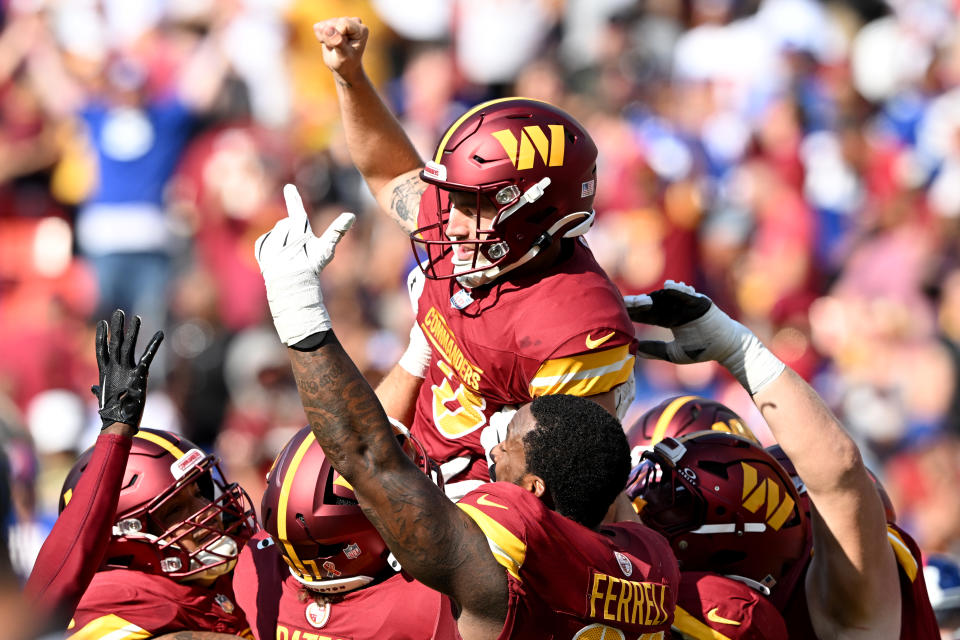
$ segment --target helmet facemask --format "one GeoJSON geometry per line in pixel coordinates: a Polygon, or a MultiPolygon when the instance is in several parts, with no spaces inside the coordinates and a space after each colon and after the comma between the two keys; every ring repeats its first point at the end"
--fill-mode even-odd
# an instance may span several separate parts
{"type": "Polygon", "coordinates": [[[486,285],[534,259],[556,240],[582,235],[592,226],[596,175],[597,148],[587,133],[569,114],[544,102],[522,98],[506,98],[477,105],[452,124],[442,138],[434,156],[421,173],[421,179],[434,187],[436,202],[425,201],[420,214],[436,216],[410,234],[418,261],[424,251],[427,259],[421,266],[428,279],[455,279],[466,288],[486,285]],[[476,195],[476,236],[451,240],[445,233],[449,219],[451,191],[476,195]],[[436,268],[456,246],[469,244],[473,251],[468,260],[454,261],[453,268],[436,268]],[[496,214],[485,226],[479,213],[483,206],[496,214]]]}
{"type": "Polygon", "coordinates": [[[256,517],[250,499],[237,483],[225,483],[215,457],[207,454],[189,469],[174,485],[138,510],[123,515],[114,526],[113,533],[118,542],[147,543],[154,547],[159,557],[159,567],[162,574],[180,581],[214,579],[229,572],[235,566],[240,547],[256,532],[256,517]],[[199,508],[170,523],[169,516],[161,517],[174,501],[181,499],[191,491],[195,491],[204,504],[199,508]]]}

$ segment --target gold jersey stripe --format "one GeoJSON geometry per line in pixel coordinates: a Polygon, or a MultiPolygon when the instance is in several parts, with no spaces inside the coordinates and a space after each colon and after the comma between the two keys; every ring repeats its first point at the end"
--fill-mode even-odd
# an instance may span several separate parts
{"type": "Polygon", "coordinates": [[[605,367],[621,361],[629,355],[629,345],[625,344],[616,347],[564,357],[546,360],[540,367],[533,380],[543,379],[545,382],[565,375],[573,371],[590,370],[605,367]]]}
{"type": "Polygon", "coordinates": [[[504,566],[511,575],[520,580],[519,571],[525,559],[526,545],[504,526],[475,506],[461,502],[456,504],[478,524],[485,535],[492,552],[497,562],[504,566]]]}
{"type": "Polygon", "coordinates": [[[114,614],[110,614],[95,619],[68,637],[68,640],[140,640],[152,637],[152,633],[114,614]]]}
{"type": "MultiPolygon", "coordinates": [[[[605,392],[626,381],[630,376],[634,363],[634,357],[628,353],[622,359],[605,366],[590,369],[570,370],[566,375],[551,377],[537,377],[532,380],[529,387],[529,392],[532,397],[543,395],[564,394],[587,396],[605,392]]],[[[574,362],[570,362],[571,367],[576,366],[574,362]]]]}
{"type": "Polygon", "coordinates": [[[888,525],[888,539],[893,549],[899,563],[912,583],[915,579],[919,568],[918,562],[898,532],[888,525]]]}
{"type": "Polygon", "coordinates": [[[678,631],[695,640],[731,640],[729,637],[719,632],[699,620],[679,606],[675,606],[673,629],[678,631]]]}

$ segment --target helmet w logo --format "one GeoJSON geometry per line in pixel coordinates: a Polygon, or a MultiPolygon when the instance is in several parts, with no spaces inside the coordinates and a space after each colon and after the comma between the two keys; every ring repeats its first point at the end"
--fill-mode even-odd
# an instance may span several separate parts
{"type": "Polygon", "coordinates": [[[754,514],[766,503],[765,522],[775,530],[779,530],[792,512],[795,502],[789,495],[785,494],[781,497],[780,487],[770,478],[758,479],[758,472],[756,468],[745,462],[741,462],[743,473],[743,487],[742,500],[744,508],[754,514]]]}
{"type": "Polygon", "coordinates": [[[493,137],[499,142],[516,168],[520,170],[533,168],[536,155],[539,155],[544,164],[548,166],[563,166],[565,138],[563,125],[551,124],[548,127],[550,136],[549,140],[543,128],[537,125],[525,126],[521,132],[520,139],[509,129],[500,130],[492,133],[493,137]]]}

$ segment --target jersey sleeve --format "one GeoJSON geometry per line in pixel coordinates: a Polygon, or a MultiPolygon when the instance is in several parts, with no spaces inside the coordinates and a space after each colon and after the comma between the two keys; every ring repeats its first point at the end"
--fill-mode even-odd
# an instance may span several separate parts
{"type": "Polygon", "coordinates": [[[531,397],[560,394],[588,396],[606,392],[627,380],[632,372],[634,363],[633,336],[616,329],[607,329],[579,334],[568,340],[542,363],[530,381],[528,392],[531,397]]]}
{"type": "Polygon", "coordinates": [[[499,491],[496,482],[479,487],[462,498],[457,504],[481,529],[496,560],[517,580],[522,582],[520,575],[527,553],[527,531],[525,519],[515,504],[498,495],[499,491]]]}
{"type": "Polygon", "coordinates": [[[131,583],[124,583],[117,580],[125,571],[106,572],[116,575],[110,580],[105,580],[101,583],[94,582],[85,594],[68,628],[67,640],[139,640],[152,637],[163,630],[171,628],[179,619],[179,610],[175,601],[171,598],[158,597],[153,592],[131,583]]]}
{"type": "Polygon", "coordinates": [[[25,589],[28,597],[40,611],[62,615],[64,621],[69,619],[100,565],[109,542],[111,528],[117,508],[121,485],[132,442],[132,438],[109,434],[103,434],[98,437],[92,457],[73,492],[65,497],[67,504],[41,548],[36,562],[25,589]]]}
{"type": "Polygon", "coordinates": [[[788,636],[785,622],[772,603],[759,593],[744,584],[721,575],[703,572],[682,572],[679,593],[673,625],[673,629],[694,640],[786,640],[788,636]]]}

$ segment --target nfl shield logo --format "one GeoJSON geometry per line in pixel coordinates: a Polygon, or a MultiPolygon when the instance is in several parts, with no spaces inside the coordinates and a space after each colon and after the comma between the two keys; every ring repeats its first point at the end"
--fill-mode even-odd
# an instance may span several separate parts
{"type": "Polygon", "coordinates": [[[226,614],[232,614],[235,609],[234,605],[225,595],[221,594],[217,594],[214,598],[216,602],[226,614]]]}
{"type": "Polygon", "coordinates": [[[307,606],[305,613],[306,619],[311,626],[315,628],[322,628],[328,622],[331,611],[331,606],[330,602],[325,602],[321,605],[314,601],[307,606]]]}
{"type": "Polygon", "coordinates": [[[633,568],[631,561],[624,554],[615,551],[614,554],[623,574],[627,577],[631,576],[633,568]]]}
{"type": "Polygon", "coordinates": [[[461,310],[470,305],[473,301],[473,299],[469,292],[463,289],[459,289],[450,299],[451,307],[457,310],[461,310]]]}
{"type": "Polygon", "coordinates": [[[344,550],[345,556],[349,559],[355,559],[361,555],[361,551],[359,547],[356,543],[354,543],[347,546],[344,550]]]}

